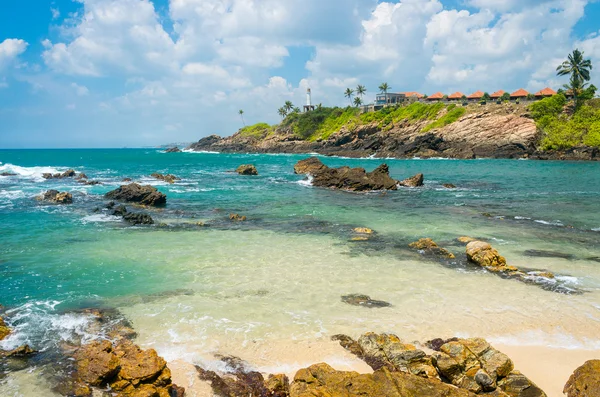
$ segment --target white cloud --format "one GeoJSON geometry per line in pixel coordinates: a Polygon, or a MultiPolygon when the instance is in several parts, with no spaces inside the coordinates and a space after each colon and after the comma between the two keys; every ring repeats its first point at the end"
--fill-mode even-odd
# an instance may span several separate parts
{"type": "Polygon", "coordinates": [[[86,87],[75,83],[71,83],[71,86],[75,91],[78,96],[85,96],[89,95],[89,89],[86,87]]]}
{"type": "Polygon", "coordinates": [[[0,42],[0,70],[7,65],[12,62],[21,54],[27,49],[28,43],[21,39],[6,39],[2,42],[0,42]]]}
{"type": "Polygon", "coordinates": [[[52,19],[58,19],[60,16],[60,12],[58,8],[55,8],[51,7],[50,10],[52,15],[52,19]]]}

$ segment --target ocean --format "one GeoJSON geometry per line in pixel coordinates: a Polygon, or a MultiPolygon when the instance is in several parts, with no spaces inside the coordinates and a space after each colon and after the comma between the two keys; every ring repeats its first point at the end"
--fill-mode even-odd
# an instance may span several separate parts
{"type": "MultiPolygon", "coordinates": [[[[496,344],[598,352],[600,341],[600,163],[511,160],[420,160],[321,158],[325,165],[363,167],[369,171],[386,162],[394,179],[403,179],[420,172],[425,175],[425,187],[386,192],[352,193],[313,187],[303,176],[293,174],[293,165],[308,155],[275,155],[196,153],[166,153],[157,149],[67,149],[63,150],[0,150],[0,173],[17,174],[0,178],[0,305],[13,333],[0,343],[0,348],[9,349],[25,344],[46,352],[73,338],[95,339],[100,335],[84,335],[88,316],[76,310],[93,307],[114,308],[129,320],[138,334],[136,344],[154,348],[168,360],[212,366],[215,353],[240,355],[263,372],[292,371],[322,359],[342,367],[349,365],[346,357],[329,348],[319,355],[319,342],[325,346],[332,335],[342,333],[357,337],[365,331],[392,332],[409,341],[424,341],[437,337],[483,337],[496,344]],[[111,214],[102,195],[122,184],[124,178],[155,186],[169,198],[166,207],[135,209],[153,216],[155,226],[131,226],[111,214]],[[502,278],[465,262],[463,245],[455,240],[464,235],[488,241],[513,265],[532,272],[530,283],[502,278]],[[439,261],[408,248],[408,244],[426,236],[457,255],[454,261],[439,261]],[[371,309],[344,304],[340,297],[354,292],[391,303],[391,307],[371,309]],[[72,205],[47,205],[34,199],[49,188],[73,193],[72,205]],[[45,180],[41,174],[61,172],[71,168],[102,184],[85,186],[70,178],[45,180]],[[232,171],[242,164],[255,164],[260,176],[241,176],[232,171]],[[182,179],[172,185],[149,177],[154,172],[174,174],[182,179]],[[366,241],[355,239],[354,227],[370,227],[375,233],[366,241]],[[534,270],[551,271],[557,276],[551,280],[536,279],[534,270]],[[231,212],[246,216],[246,222],[231,222],[231,212]],[[444,188],[443,183],[456,184],[456,189],[444,188]]],[[[41,380],[32,388],[32,378],[43,379],[44,366],[41,362],[34,371],[9,371],[0,377],[0,396],[52,395],[41,380]]]]}

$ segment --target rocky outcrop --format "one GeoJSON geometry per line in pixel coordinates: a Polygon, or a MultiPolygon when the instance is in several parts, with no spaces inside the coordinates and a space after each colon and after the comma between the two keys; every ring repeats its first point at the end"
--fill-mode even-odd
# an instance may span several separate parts
{"type": "Polygon", "coordinates": [[[331,188],[352,191],[397,190],[397,182],[389,176],[389,167],[384,163],[371,172],[366,172],[364,168],[352,168],[348,167],[330,168],[325,165],[317,158],[310,158],[297,163],[294,168],[295,172],[308,174],[313,177],[312,182],[314,186],[331,188]]]}
{"type": "Polygon", "coordinates": [[[492,247],[489,243],[481,241],[472,241],[467,244],[466,250],[466,254],[469,261],[487,269],[493,272],[513,272],[518,270],[516,267],[508,266],[504,257],[500,255],[498,251],[492,247]]]}
{"type": "Polygon", "coordinates": [[[2,317],[0,317],[0,341],[7,337],[11,332],[10,328],[6,325],[2,317]]]}
{"type": "Polygon", "coordinates": [[[123,185],[118,188],[108,193],[104,196],[109,199],[128,202],[131,202],[143,205],[156,206],[161,206],[166,204],[167,196],[159,191],[155,188],[149,185],[141,185],[134,183],[127,185],[123,185]]]}
{"type": "Polygon", "coordinates": [[[43,173],[42,176],[45,179],[59,179],[75,177],[77,173],[72,169],[70,169],[62,173],[57,173],[53,174],[49,173],[43,173]]]}
{"type": "Polygon", "coordinates": [[[154,349],[143,350],[129,341],[123,340],[114,345],[109,340],[93,342],[80,348],[75,354],[76,374],[80,382],[80,395],[92,395],[92,390],[88,387],[110,388],[119,397],[150,396],[167,397],[173,395],[174,388],[179,389],[171,383],[171,373],[164,359],[159,356],[154,349]]]}
{"type": "Polygon", "coordinates": [[[414,187],[419,187],[423,186],[424,179],[424,175],[422,174],[418,174],[414,176],[406,179],[399,182],[397,183],[401,186],[408,187],[416,188],[414,187]]]}
{"type": "Polygon", "coordinates": [[[182,179],[172,174],[168,174],[164,175],[159,173],[154,173],[150,176],[156,179],[164,181],[170,184],[176,183],[174,182],[182,179]]]}
{"type": "MultiPolygon", "coordinates": [[[[141,213],[137,213],[129,212],[124,205],[118,205],[114,210],[112,214],[114,216],[118,216],[123,218],[124,220],[133,225],[149,225],[154,224],[154,220],[150,215],[141,213]]],[[[111,209],[114,205],[110,207],[111,209]]]]}
{"type": "Polygon", "coordinates": [[[247,175],[254,176],[258,175],[258,172],[255,166],[251,164],[246,164],[248,165],[240,165],[236,170],[237,173],[241,175],[247,175]]]}
{"type": "Polygon", "coordinates": [[[562,150],[540,151],[536,151],[527,157],[536,160],[556,160],[579,161],[596,161],[600,160],[600,149],[595,147],[578,147],[562,150]]]}
{"type": "Polygon", "coordinates": [[[342,302],[355,306],[360,306],[370,308],[375,308],[388,307],[392,305],[387,302],[378,300],[374,300],[369,297],[370,296],[358,294],[351,294],[349,295],[345,295],[341,297],[342,302]]]}
{"type": "Polygon", "coordinates": [[[37,351],[32,349],[29,345],[23,345],[15,349],[8,351],[5,352],[0,350],[0,357],[9,358],[26,358],[33,355],[37,353],[37,351]]]}
{"type": "Polygon", "coordinates": [[[48,190],[42,195],[37,197],[38,200],[57,204],[73,204],[73,199],[72,194],[67,192],[60,192],[56,190],[48,190]]]}
{"type": "Polygon", "coordinates": [[[600,397],[600,360],[590,360],[585,363],[574,371],[574,372],[570,377],[565,386],[563,392],[569,397],[600,397]]]}
{"type": "Polygon", "coordinates": [[[428,238],[423,238],[419,240],[410,244],[409,243],[409,247],[419,250],[423,254],[427,256],[442,257],[442,258],[453,259],[455,258],[454,254],[443,248],[438,246],[432,239],[428,238]]]}
{"type": "Polygon", "coordinates": [[[448,189],[455,189],[457,188],[456,185],[449,183],[446,183],[442,184],[442,186],[448,189]]]}
{"type": "Polygon", "coordinates": [[[165,153],[179,153],[182,151],[177,147],[172,147],[167,149],[166,148],[165,153]]]}
{"type": "Polygon", "coordinates": [[[242,222],[247,220],[247,217],[235,213],[231,213],[228,218],[232,221],[237,222],[242,222]]]}

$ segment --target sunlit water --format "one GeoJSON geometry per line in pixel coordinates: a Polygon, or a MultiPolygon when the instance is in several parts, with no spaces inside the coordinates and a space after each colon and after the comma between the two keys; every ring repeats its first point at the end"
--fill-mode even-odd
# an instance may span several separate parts
{"type": "MultiPolygon", "coordinates": [[[[46,150],[0,151],[0,171],[18,175],[0,177],[0,303],[5,306],[3,315],[16,332],[0,343],[0,348],[9,349],[27,343],[40,350],[51,350],[62,340],[98,337],[85,334],[86,317],[68,310],[87,307],[116,307],[130,320],[139,334],[137,343],[155,348],[169,360],[206,361],[212,353],[239,353],[263,370],[277,370],[293,364],[307,364],[284,347],[327,339],[333,334],[344,333],[356,336],[365,331],[391,331],[408,340],[425,340],[436,337],[479,336],[505,344],[600,350],[600,163],[587,163],[486,160],[394,160],[323,158],[325,164],[360,166],[370,170],[386,161],[394,178],[401,179],[423,171],[426,187],[383,193],[358,194],[315,188],[293,172],[293,163],[307,156],[267,155],[231,155],[192,153],[166,154],[154,149],[141,150],[46,150]],[[149,227],[129,227],[107,211],[93,212],[107,203],[102,195],[120,185],[124,177],[154,185],[169,196],[164,209],[147,209],[157,223],[149,227]],[[557,285],[530,285],[514,280],[507,280],[464,263],[464,246],[454,240],[464,235],[487,239],[516,267],[554,271],[557,285]],[[421,237],[430,237],[457,255],[457,261],[445,263],[423,257],[406,246],[421,237]],[[346,305],[339,296],[356,292],[392,303],[390,308],[371,309],[346,305]],[[41,173],[62,171],[72,168],[104,183],[98,186],[84,186],[71,179],[43,180],[41,173]],[[73,192],[74,204],[67,206],[43,205],[33,198],[50,188],[73,192]],[[261,176],[245,177],[230,172],[242,163],[255,163],[261,176]],[[353,227],[369,227],[377,232],[369,241],[353,241],[353,227]],[[172,186],[148,177],[156,171],[183,178],[172,186]],[[526,250],[556,251],[570,258],[530,257],[526,250]],[[245,223],[231,223],[229,212],[248,216],[245,223]],[[454,183],[458,189],[445,189],[442,183],[454,183]]],[[[31,382],[10,376],[0,381],[0,388],[17,395],[35,395],[22,388],[31,382]]]]}

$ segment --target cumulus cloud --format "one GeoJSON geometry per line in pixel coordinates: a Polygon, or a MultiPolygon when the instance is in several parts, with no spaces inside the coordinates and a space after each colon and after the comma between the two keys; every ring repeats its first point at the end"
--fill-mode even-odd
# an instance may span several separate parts
{"type": "Polygon", "coordinates": [[[2,42],[0,42],[0,70],[7,65],[12,62],[21,54],[27,49],[28,43],[21,39],[6,39],[2,42]]]}

